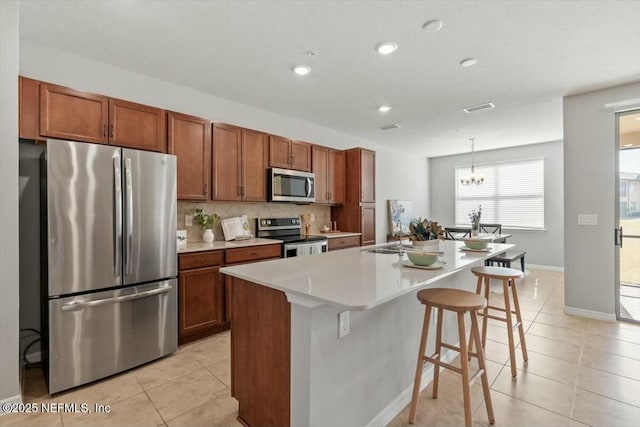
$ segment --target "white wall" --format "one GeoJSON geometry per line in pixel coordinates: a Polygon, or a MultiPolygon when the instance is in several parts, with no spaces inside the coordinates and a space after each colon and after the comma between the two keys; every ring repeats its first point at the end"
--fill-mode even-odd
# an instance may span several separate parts
{"type": "Polygon", "coordinates": [[[194,115],[233,124],[340,149],[360,146],[376,150],[377,241],[385,241],[388,230],[386,199],[413,200],[416,215],[424,215],[428,211],[427,160],[423,157],[387,148],[331,129],[205,94],[191,89],[77,56],[21,40],[20,45],[20,74],[25,76],[66,86],[194,115]]]}
{"type": "Polygon", "coordinates": [[[18,279],[18,141],[17,117],[18,98],[17,94],[18,56],[18,8],[16,0],[0,1],[0,202],[0,361],[0,401],[20,401],[19,366],[19,306],[18,279]]]}
{"type": "Polygon", "coordinates": [[[614,244],[616,175],[615,109],[605,109],[605,104],[640,98],[640,82],[620,86],[564,98],[564,150],[565,154],[564,175],[566,190],[564,199],[565,207],[565,306],[570,309],[587,310],[584,314],[599,315],[612,318],[615,312],[615,248],[614,244]],[[598,214],[598,226],[577,226],[577,216],[581,213],[598,214]]]}
{"type": "MultiPolygon", "coordinates": [[[[475,157],[476,164],[544,157],[545,163],[544,181],[545,189],[545,231],[521,231],[505,229],[504,231],[512,235],[508,242],[513,243],[527,252],[525,259],[527,263],[556,267],[564,267],[563,234],[563,149],[562,142],[549,142],[515,147],[511,148],[476,152],[475,157]]],[[[455,222],[455,167],[470,165],[470,153],[468,154],[430,158],[430,196],[431,218],[444,225],[453,226],[455,222]]]]}

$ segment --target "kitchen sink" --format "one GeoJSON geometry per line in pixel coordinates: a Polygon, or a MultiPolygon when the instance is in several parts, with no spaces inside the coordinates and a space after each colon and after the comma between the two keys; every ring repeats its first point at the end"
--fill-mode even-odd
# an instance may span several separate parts
{"type": "Polygon", "coordinates": [[[370,249],[366,251],[372,253],[387,254],[398,254],[400,251],[400,249],[394,248],[373,248],[375,249],[370,249]]]}

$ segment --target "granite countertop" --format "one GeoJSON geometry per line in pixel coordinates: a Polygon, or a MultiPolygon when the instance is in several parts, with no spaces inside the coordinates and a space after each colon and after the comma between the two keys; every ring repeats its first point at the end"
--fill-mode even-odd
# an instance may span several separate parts
{"type": "Polygon", "coordinates": [[[318,233],[311,233],[311,235],[318,236],[322,236],[326,237],[330,239],[335,238],[346,237],[359,236],[363,233],[349,232],[327,232],[325,233],[322,232],[318,233]]]}
{"type": "Polygon", "coordinates": [[[179,253],[186,253],[215,250],[221,250],[238,248],[274,244],[281,244],[283,241],[275,239],[251,238],[253,239],[234,241],[215,241],[211,243],[198,242],[196,243],[188,243],[185,248],[180,248],[176,251],[179,253]]]}
{"type": "MultiPolygon", "coordinates": [[[[461,250],[465,242],[457,241],[442,241],[439,248],[443,253],[442,260],[446,262],[442,268],[433,270],[420,269],[404,266],[403,261],[408,262],[407,255],[376,253],[369,252],[374,246],[352,248],[310,256],[293,257],[250,264],[221,268],[222,273],[285,292],[289,301],[301,304],[334,304],[354,310],[367,310],[408,293],[435,283],[447,276],[474,266],[482,266],[484,260],[515,246],[511,244],[490,243],[488,252],[476,252],[461,250]]],[[[385,243],[376,247],[394,246],[385,243]]],[[[469,273],[469,281],[476,281],[469,273]]]]}

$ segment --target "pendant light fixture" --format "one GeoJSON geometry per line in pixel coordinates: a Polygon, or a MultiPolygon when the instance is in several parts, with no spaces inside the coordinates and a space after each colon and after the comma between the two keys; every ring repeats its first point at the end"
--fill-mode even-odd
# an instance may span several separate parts
{"type": "Polygon", "coordinates": [[[474,168],[474,144],[475,138],[470,138],[471,146],[471,174],[468,176],[462,176],[460,179],[460,184],[467,186],[473,184],[478,185],[482,184],[484,180],[484,176],[481,174],[476,174],[474,168]]]}

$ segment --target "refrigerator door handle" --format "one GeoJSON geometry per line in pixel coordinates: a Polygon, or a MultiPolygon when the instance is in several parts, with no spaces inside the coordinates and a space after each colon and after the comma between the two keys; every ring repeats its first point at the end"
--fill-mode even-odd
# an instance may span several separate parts
{"type": "Polygon", "coordinates": [[[113,255],[114,259],[113,263],[114,269],[114,276],[117,277],[121,275],[122,247],[122,188],[121,161],[120,157],[113,157],[113,173],[114,177],[113,184],[114,210],[113,255]]]}
{"type": "Polygon", "coordinates": [[[165,285],[153,290],[118,297],[82,302],[73,302],[62,305],[61,310],[64,311],[71,311],[80,310],[86,308],[110,304],[114,304],[122,302],[168,293],[172,289],[172,285],[165,285]]]}
{"type": "Polygon", "coordinates": [[[125,265],[126,275],[132,274],[132,251],[133,229],[133,194],[132,181],[131,158],[125,158],[125,194],[126,198],[125,203],[126,214],[125,223],[126,240],[125,249],[125,265]]]}

